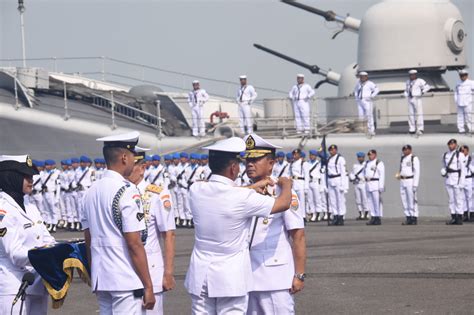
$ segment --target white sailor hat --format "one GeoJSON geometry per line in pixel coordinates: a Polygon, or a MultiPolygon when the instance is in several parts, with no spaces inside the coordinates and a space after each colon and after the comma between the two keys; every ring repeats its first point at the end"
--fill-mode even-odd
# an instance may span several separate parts
{"type": "Polygon", "coordinates": [[[195,81],[192,81],[193,86],[194,84],[198,84],[201,83],[197,80],[193,80],[195,81]]]}
{"type": "Polygon", "coordinates": [[[223,152],[238,153],[244,151],[245,151],[246,146],[244,140],[238,137],[232,137],[230,138],[218,141],[212,145],[201,148],[204,150],[215,151],[223,152]]]}
{"type": "Polygon", "coordinates": [[[304,74],[300,74],[302,73],[298,74],[297,73],[297,78],[304,78],[305,77],[304,74]]]}
{"type": "Polygon", "coordinates": [[[361,71],[357,74],[360,76],[368,76],[368,73],[364,71],[361,71]]]}
{"type": "Polygon", "coordinates": [[[247,79],[247,75],[241,75],[240,74],[239,79],[243,80],[241,79],[247,79]]]}
{"type": "Polygon", "coordinates": [[[29,175],[30,176],[38,174],[38,172],[31,159],[28,155],[0,155],[0,171],[15,171],[25,175],[29,175]]]}
{"type": "Polygon", "coordinates": [[[96,139],[96,141],[104,142],[104,147],[118,147],[127,149],[134,153],[135,153],[135,148],[139,138],[140,134],[138,131],[133,131],[128,133],[116,135],[108,136],[96,139]]]}
{"type": "Polygon", "coordinates": [[[469,72],[465,69],[461,69],[460,71],[459,69],[459,75],[467,75],[468,73],[469,72]]]}
{"type": "Polygon", "coordinates": [[[412,75],[410,74],[416,74],[419,72],[415,69],[412,69],[408,71],[408,74],[412,75]]]}
{"type": "Polygon", "coordinates": [[[244,139],[246,146],[245,153],[245,158],[257,158],[265,156],[267,154],[275,153],[275,149],[281,149],[281,147],[275,145],[269,142],[256,134],[253,133],[244,137],[243,141],[244,139]]]}
{"type": "Polygon", "coordinates": [[[134,150],[135,152],[135,162],[138,162],[144,160],[146,155],[146,151],[147,152],[151,150],[149,148],[145,148],[137,146],[136,145],[134,150]]]}

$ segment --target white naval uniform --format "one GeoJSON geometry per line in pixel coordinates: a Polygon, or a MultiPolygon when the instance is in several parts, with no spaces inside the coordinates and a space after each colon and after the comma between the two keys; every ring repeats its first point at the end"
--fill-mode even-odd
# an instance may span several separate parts
{"type": "Polygon", "coordinates": [[[189,163],[185,166],[184,171],[185,171],[180,181],[184,208],[184,219],[189,220],[193,219],[190,207],[189,196],[189,189],[191,185],[198,181],[200,177],[203,170],[201,166],[197,164],[193,165],[189,163]]]}
{"type": "Polygon", "coordinates": [[[346,201],[345,194],[348,190],[348,185],[346,167],[346,162],[344,157],[337,153],[333,156],[329,157],[327,164],[328,195],[329,203],[329,210],[333,215],[337,215],[344,216],[346,213],[346,201]]]}
{"type": "Polygon", "coordinates": [[[381,160],[375,159],[371,161],[368,160],[365,167],[364,174],[366,182],[367,195],[368,199],[368,206],[370,211],[371,217],[383,217],[383,205],[381,195],[384,191],[385,179],[385,169],[384,164],[381,160]]]}
{"type": "Polygon", "coordinates": [[[250,189],[237,187],[231,179],[218,175],[212,175],[209,182],[197,182],[190,189],[190,202],[195,224],[195,242],[185,282],[185,286],[192,299],[192,314],[245,314],[248,303],[248,292],[253,289],[252,273],[249,249],[249,232],[253,217],[268,217],[271,213],[275,199],[269,196],[261,195],[250,189]]]}
{"type": "Polygon", "coordinates": [[[180,197],[179,196],[179,188],[177,184],[177,178],[180,172],[179,173],[180,164],[176,165],[171,163],[168,167],[168,169],[170,184],[175,185],[169,190],[171,191],[173,207],[175,218],[181,218],[181,214],[183,214],[182,217],[184,218],[184,212],[180,197]]]}
{"type": "Polygon", "coordinates": [[[449,202],[449,208],[451,214],[463,214],[463,197],[462,188],[464,187],[465,179],[465,167],[463,167],[465,162],[465,155],[456,150],[446,152],[443,156],[442,164],[447,173],[445,177],[445,186],[448,194],[449,202]]]}
{"type": "Polygon", "coordinates": [[[236,101],[239,106],[239,110],[240,128],[242,133],[250,134],[253,133],[253,127],[251,107],[252,103],[257,99],[257,93],[252,85],[246,85],[244,86],[240,86],[237,92],[237,96],[236,101]]]}
{"type": "MultiPolygon", "coordinates": [[[[253,315],[266,314],[294,314],[294,300],[289,291],[291,289],[295,271],[293,254],[289,231],[297,229],[304,229],[304,219],[298,210],[299,205],[297,195],[293,191],[292,198],[291,208],[284,212],[267,216],[269,217],[258,218],[251,224],[257,224],[253,236],[250,252],[253,280],[253,287],[249,295],[249,303],[247,314],[253,315]]],[[[267,190],[270,195],[277,197],[280,193],[279,188],[268,187],[267,190]]]]}
{"type": "Polygon", "coordinates": [[[292,162],[289,167],[290,171],[290,175],[293,180],[293,188],[297,193],[300,204],[299,211],[301,216],[305,217],[307,209],[306,208],[306,196],[309,192],[309,167],[308,163],[301,158],[292,162]]]}
{"type": "Polygon", "coordinates": [[[296,125],[296,129],[297,133],[306,132],[304,133],[309,133],[310,129],[310,123],[311,113],[310,102],[311,98],[315,95],[315,92],[309,84],[304,83],[302,84],[297,84],[293,86],[289,93],[289,97],[292,101],[295,118],[296,125]]]}
{"type": "Polygon", "coordinates": [[[474,164],[471,156],[466,156],[464,162],[465,170],[464,175],[465,173],[465,182],[462,188],[463,198],[463,212],[474,212],[473,197],[473,188],[474,168],[474,164]]]}
{"type": "Polygon", "coordinates": [[[98,169],[96,168],[94,172],[95,175],[94,180],[96,181],[100,180],[103,176],[106,170],[105,168],[98,168],[98,169]]]}
{"type": "Polygon", "coordinates": [[[72,170],[65,170],[67,171],[62,171],[60,176],[61,196],[63,201],[65,213],[63,219],[69,223],[73,223],[78,222],[77,213],[75,210],[76,207],[75,200],[73,196],[72,187],[74,186],[75,176],[75,172],[72,170]]]}
{"type": "Polygon", "coordinates": [[[43,194],[41,193],[42,187],[42,175],[43,171],[42,170],[39,174],[33,175],[33,190],[30,196],[30,202],[35,204],[40,213],[43,218],[44,222],[47,217],[45,210],[43,194]]]}
{"type": "Polygon", "coordinates": [[[159,234],[176,229],[171,199],[171,195],[168,189],[153,185],[148,184],[144,179],[136,186],[142,196],[143,205],[147,227],[147,239],[145,249],[147,256],[149,270],[153,285],[153,289],[155,294],[156,302],[153,310],[147,310],[145,314],[152,315],[150,314],[159,315],[163,314],[163,285],[164,265],[162,252],[160,244],[161,235],[159,234]]]}
{"type": "Polygon", "coordinates": [[[320,160],[311,161],[311,159],[308,163],[309,187],[307,204],[308,211],[312,214],[316,213],[320,213],[324,211],[323,206],[322,208],[321,184],[324,184],[324,181],[322,181],[323,174],[321,172],[321,164],[320,160]]]}
{"type": "Polygon", "coordinates": [[[212,171],[207,163],[206,165],[202,165],[202,170],[200,180],[208,180],[210,178],[212,171]]]}
{"type": "Polygon", "coordinates": [[[150,166],[149,174],[148,175],[147,182],[151,184],[155,184],[161,186],[163,186],[165,181],[165,166],[161,164],[157,165],[159,166],[150,166]]]}
{"type": "Polygon", "coordinates": [[[282,163],[278,162],[278,161],[274,164],[272,172],[272,176],[276,178],[283,177],[290,177],[289,170],[289,164],[288,162],[284,160],[282,163]]]}
{"type": "MultiPolygon", "coordinates": [[[[28,198],[25,198],[25,212],[6,192],[0,192],[0,277],[1,281],[0,290],[0,314],[10,314],[12,302],[22,282],[23,275],[27,272],[32,272],[35,276],[35,280],[33,284],[28,287],[23,314],[28,315],[42,315],[47,313],[48,303],[48,295],[41,278],[31,265],[28,258],[28,251],[36,247],[55,243],[54,239],[49,233],[43,223],[43,218],[34,204],[30,203],[28,198]]],[[[13,309],[13,314],[19,314],[21,301],[18,302],[13,309]]]]}
{"type": "Polygon", "coordinates": [[[366,185],[364,174],[364,169],[366,165],[366,161],[359,163],[354,163],[350,177],[354,179],[352,181],[354,185],[355,199],[358,211],[361,212],[368,212],[368,205],[366,185]]]}
{"type": "Polygon", "coordinates": [[[244,163],[239,163],[239,173],[237,178],[235,181],[236,186],[247,186],[250,184],[250,180],[248,177],[246,169],[246,164],[244,163]]]}
{"type": "Polygon", "coordinates": [[[57,224],[59,219],[59,194],[60,190],[59,181],[59,177],[60,171],[57,169],[51,169],[53,170],[43,172],[42,177],[42,184],[45,188],[43,192],[43,197],[46,215],[45,220],[48,224],[57,224]]]}
{"type": "Polygon", "coordinates": [[[419,217],[417,195],[417,189],[419,185],[420,173],[420,161],[418,157],[413,155],[414,154],[410,154],[401,158],[399,174],[400,174],[400,193],[405,216],[408,217],[419,217]]]}
{"type": "Polygon", "coordinates": [[[96,293],[101,314],[144,314],[145,310],[142,307],[142,298],[133,297],[133,290],[142,289],[143,285],[134,269],[123,233],[143,231],[146,227],[140,194],[136,186],[124,179],[122,175],[112,170],[107,170],[102,178],[85,193],[84,200],[84,209],[82,223],[83,229],[89,229],[91,237],[91,277],[92,291],[96,293]]]}
{"type": "Polygon", "coordinates": [[[93,170],[88,167],[84,168],[78,167],[75,171],[75,175],[74,188],[77,189],[76,194],[76,210],[77,216],[79,221],[83,221],[82,220],[84,209],[84,205],[83,200],[84,196],[89,188],[90,188],[92,184],[93,170]],[[84,172],[86,174],[83,176],[84,172]]]}
{"type": "Polygon", "coordinates": [[[197,89],[199,90],[194,90],[188,93],[188,103],[191,109],[192,117],[192,125],[193,123],[192,132],[192,136],[205,136],[205,122],[203,116],[203,107],[205,103],[209,100],[209,96],[207,92],[203,89],[197,89]]]}
{"type": "Polygon", "coordinates": [[[176,170],[177,177],[178,199],[178,210],[180,219],[184,219],[187,220],[192,218],[189,209],[188,191],[186,183],[185,176],[186,170],[190,163],[181,164],[181,162],[176,170]]]}
{"type": "Polygon", "coordinates": [[[409,132],[424,131],[424,123],[422,102],[421,98],[424,93],[428,92],[431,88],[423,79],[418,78],[414,80],[406,80],[406,88],[404,94],[408,101],[409,115],[408,124],[409,122],[409,132]]]}
{"type": "Polygon", "coordinates": [[[465,133],[465,126],[467,126],[467,130],[472,133],[474,129],[472,117],[472,94],[474,90],[474,81],[467,79],[463,81],[462,80],[457,84],[455,88],[454,99],[457,106],[457,126],[460,133],[465,133]]]}
{"type": "Polygon", "coordinates": [[[367,129],[369,133],[375,132],[375,128],[373,112],[373,98],[379,94],[379,90],[376,84],[369,80],[362,82],[359,80],[356,85],[354,91],[354,95],[357,103],[358,109],[358,116],[360,120],[367,120],[367,129]]]}

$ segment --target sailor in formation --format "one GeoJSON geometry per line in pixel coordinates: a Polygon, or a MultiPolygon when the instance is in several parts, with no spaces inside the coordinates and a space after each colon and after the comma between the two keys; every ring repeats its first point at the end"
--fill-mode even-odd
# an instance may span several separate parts
{"type": "MultiPolygon", "coordinates": [[[[290,209],[282,213],[274,214],[264,217],[255,217],[252,225],[249,245],[252,269],[253,285],[249,294],[249,303],[247,314],[255,315],[262,314],[295,314],[293,295],[304,288],[306,251],[304,225],[304,219],[298,210],[299,204],[297,196],[293,191],[290,209]]],[[[271,176],[275,160],[275,150],[279,148],[256,134],[252,134],[244,138],[246,145],[246,161],[249,178],[255,183],[269,177],[276,182],[278,178],[271,176]]],[[[280,188],[268,185],[264,190],[263,194],[276,198],[280,195],[280,188]]]]}
{"type": "Polygon", "coordinates": [[[370,136],[374,136],[375,132],[374,115],[373,98],[377,96],[379,92],[377,85],[368,79],[368,72],[362,71],[358,73],[359,79],[355,87],[354,91],[354,95],[357,103],[358,109],[358,114],[359,120],[367,121],[367,134],[370,136]]]}
{"type": "Polygon", "coordinates": [[[465,172],[464,170],[465,178],[464,185],[462,188],[463,210],[463,216],[464,214],[463,221],[466,222],[474,222],[474,216],[473,193],[474,164],[472,157],[470,154],[469,146],[465,145],[461,145],[460,149],[460,154],[464,155],[464,166],[465,172]]]}
{"type": "Polygon", "coordinates": [[[382,223],[381,219],[383,216],[383,207],[382,194],[385,190],[385,167],[383,162],[379,159],[378,159],[376,150],[373,149],[368,151],[368,160],[366,163],[364,170],[364,176],[366,181],[366,185],[368,204],[370,212],[371,217],[369,222],[367,222],[367,225],[381,225],[382,223]]]}
{"type": "Polygon", "coordinates": [[[239,78],[240,82],[240,86],[238,90],[236,99],[239,109],[240,129],[243,134],[249,134],[253,132],[253,126],[251,106],[257,97],[257,93],[252,85],[247,84],[247,76],[242,74],[239,78]]]}
{"type": "Polygon", "coordinates": [[[406,82],[406,86],[405,90],[404,95],[407,99],[408,103],[409,117],[408,121],[409,125],[409,134],[415,134],[422,135],[424,132],[424,120],[423,113],[422,98],[423,94],[427,93],[431,88],[423,79],[417,77],[419,71],[413,69],[408,72],[409,78],[406,82]]]}
{"type": "Polygon", "coordinates": [[[464,69],[459,71],[460,80],[457,84],[454,91],[454,99],[457,106],[457,126],[459,133],[466,133],[466,126],[468,133],[472,133],[474,129],[472,118],[472,95],[474,91],[474,81],[468,79],[468,71],[464,69]]]}
{"type": "Polygon", "coordinates": [[[65,227],[72,230],[75,229],[75,224],[78,220],[75,211],[76,206],[75,202],[75,198],[73,196],[73,184],[75,180],[75,173],[72,168],[72,164],[71,160],[63,160],[62,163],[64,166],[59,178],[61,190],[61,194],[62,204],[64,208],[64,214],[63,219],[65,223],[60,227],[65,227]]]}
{"type": "Polygon", "coordinates": [[[81,218],[91,270],[91,279],[92,291],[97,295],[100,314],[143,314],[145,310],[153,310],[156,301],[153,285],[149,270],[144,244],[146,240],[146,224],[141,195],[137,187],[124,178],[132,173],[135,163],[135,147],[138,142],[139,133],[135,131],[130,133],[96,139],[104,143],[103,152],[108,168],[102,179],[85,192],[83,212],[81,218]],[[109,275],[113,270],[113,276],[109,275]]]}
{"type": "Polygon", "coordinates": [[[76,192],[76,208],[79,224],[80,227],[84,210],[83,200],[85,195],[87,191],[91,186],[94,180],[95,175],[94,170],[90,168],[91,162],[89,157],[85,156],[81,156],[79,166],[75,171],[75,175],[74,188],[76,192]]]}
{"type": "Polygon", "coordinates": [[[418,206],[418,200],[417,195],[420,177],[420,161],[418,157],[413,154],[411,145],[404,145],[402,148],[402,157],[401,157],[399,170],[395,177],[400,181],[400,194],[406,220],[402,225],[417,225],[419,213],[418,206]]]}
{"type": "Polygon", "coordinates": [[[330,225],[340,226],[344,225],[344,217],[346,214],[346,200],[345,195],[348,190],[348,179],[346,169],[346,161],[344,157],[339,154],[337,145],[329,145],[328,152],[329,150],[329,157],[327,163],[328,194],[329,206],[329,211],[333,216],[330,225]]]}
{"type": "Polygon", "coordinates": [[[46,216],[45,220],[47,224],[48,231],[52,232],[56,232],[57,227],[56,227],[59,220],[59,192],[60,194],[59,177],[60,171],[56,167],[56,161],[49,159],[45,161],[45,169],[42,175],[42,188],[45,211],[44,212],[46,216]]]}
{"type": "Polygon", "coordinates": [[[211,176],[212,172],[208,164],[209,158],[208,154],[201,154],[201,158],[200,162],[202,167],[201,180],[205,181],[209,180],[210,176],[211,176]]]}
{"type": "Polygon", "coordinates": [[[449,225],[462,225],[463,215],[463,192],[462,190],[465,185],[466,175],[465,158],[464,154],[460,153],[458,149],[457,139],[450,139],[447,144],[448,146],[448,151],[443,154],[441,174],[445,179],[445,186],[448,194],[449,204],[449,208],[451,215],[451,219],[446,223],[449,225]]]}
{"type": "Polygon", "coordinates": [[[200,81],[196,80],[192,82],[192,91],[189,92],[188,97],[188,103],[191,109],[192,119],[192,135],[195,137],[201,137],[205,136],[205,123],[203,115],[203,109],[204,105],[209,99],[209,95],[205,90],[200,88],[200,81]]]}
{"type": "Polygon", "coordinates": [[[289,164],[285,159],[285,153],[281,151],[277,151],[279,152],[276,152],[276,161],[274,164],[272,172],[272,176],[276,178],[283,177],[281,176],[289,177],[289,164]]]}
{"type": "Polygon", "coordinates": [[[299,210],[302,217],[306,217],[306,197],[309,192],[309,166],[307,162],[301,157],[302,152],[299,148],[292,151],[293,155],[293,159],[289,166],[289,170],[290,176],[293,180],[293,188],[297,194],[300,204],[299,210]]]}
{"type": "MultiPolygon", "coordinates": [[[[195,241],[188,271],[186,275],[185,286],[192,299],[192,314],[246,314],[248,304],[248,294],[253,288],[252,268],[249,251],[249,233],[253,217],[266,217],[290,209],[292,199],[291,186],[291,180],[283,177],[279,179],[277,184],[281,190],[280,195],[276,198],[260,194],[250,188],[235,187],[235,181],[239,173],[239,153],[246,149],[246,143],[240,138],[233,137],[228,139],[219,141],[212,145],[202,149],[209,150],[209,165],[213,173],[208,182],[198,182],[190,187],[190,203],[195,225],[195,241]]],[[[260,190],[268,185],[268,180],[264,180],[262,184],[255,184],[255,189],[260,190]]]]}
{"type": "Polygon", "coordinates": [[[356,156],[357,158],[357,163],[353,164],[352,172],[349,175],[350,182],[352,182],[354,186],[355,199],[357,208],[359,215],[356,220],[368,220],[368,205],[366,183],[364,173],[366,165],[365,156],[365,152],[357,152],[356,156]]]}
{"type": "Polygon", "coordinates": [[[315,94],[315,92],[310,85],[304,82],[304,74],[298,74],[296,78],[297,82],[292,88],[289,93],[289,97],[292,103],[295,117],[296,129],[297,134],[304,134],[308,135],[310,131],[310,126],[311,110],[310,103],[311,99],[315,94]]]}
{"type": "Polygon", "coordinates": [[[310,215],[308,219],[310,222],[314,222],[319,221],[323,218],[323,213],[324,211],[322,201],[324,191],[321,187],[325,186],[325,174],[323,174],[324,170],[322,167],[321,160],[317,157],[319,156],[318,151],[313,149],[309,151],[308,171],[309,181],[309,185],[307,197],[307,208],[310,215]]]}

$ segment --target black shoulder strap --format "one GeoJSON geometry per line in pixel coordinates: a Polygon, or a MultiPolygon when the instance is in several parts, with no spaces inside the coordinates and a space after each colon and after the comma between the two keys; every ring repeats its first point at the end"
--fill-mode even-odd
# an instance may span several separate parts
{"type": "Polygon", "coordinates": [[[364,161],[364,164],[361,168],[355,175],[356,178],[358,178],[358,177],[366,167],[367,163],[368,162],[364,161]]]}
{"type": "Polygon", "coordinates": [[[153,179],[154,180],[150,183],[153,184],[154,184],[161,174],[164,169],[163,167],[156,175],[153,179]]]}
{"type": "Polygon", "coordinates": [[[54,169],[48,176],[45,182],[42,184],[43,186],[47,184],[51,177],[54,172],[54,169]]]}
{"type": "Polygon", "coordinates": [[[77,183],[76,185],[80,185],[80,184],[84,178],[87,173],[89,172],[89,168],[87,168],[83,173],[81,177],[77,183]]]}
{"type": "Polygon", "coordinates": [[[38,179],[33,183],[33,187],[37,185],[41,180],[41,176],[38,176],[38,179]]]}
{"type": "Polygon", "coordinates": [[[282,169],[279,174],[278,177],[281,177],[288,166],[290,164],[286,164],[282,169]]]}
{"type": "MultiPolygon", "coordinates": [[[[458,159],[459,153],[456,149],[456,151],[454,155],[453,153],[447,165],[446,164],[446,168],[450,168],[449,167],[453,161],[455,154],[458,159]]],[[[446,155],[446,151],[444,157],[445,160],[446,155]]]]}

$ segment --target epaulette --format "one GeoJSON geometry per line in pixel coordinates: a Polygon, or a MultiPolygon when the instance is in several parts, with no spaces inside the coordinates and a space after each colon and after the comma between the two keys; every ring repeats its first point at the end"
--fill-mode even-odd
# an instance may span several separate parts
{"type": "Polygon", "coordinates": [[[163,191],[163,188],[160,186],[153,184],[151,184],[147,186],[146,191],[149,191],[154,193],[159,194],[163,191]]]}

